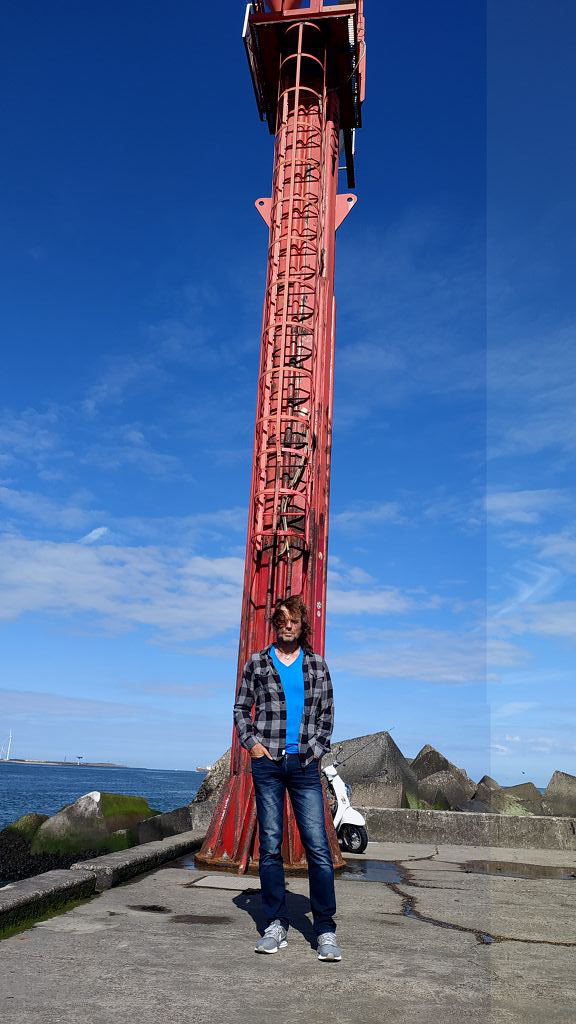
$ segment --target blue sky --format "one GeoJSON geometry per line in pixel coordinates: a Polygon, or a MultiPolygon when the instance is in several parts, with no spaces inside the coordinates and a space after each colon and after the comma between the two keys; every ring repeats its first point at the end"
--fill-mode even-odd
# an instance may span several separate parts
{"type": "MultiPolygon", "coordinates": [[[[242,0],[225,0],[216,26],[208,5],[123,3],[82,9],[66,0],[53,9],[32,0],[4,16],[4,93],[9,95],[4,130],[0,329],[5,351],[0,399],[0,745],[13,728],[13,756],[110,760],[133,765],[186,769],[216,758],[230,744],[267,232],[252,203],[270,191],[272,140],[258,120],[241,42],[242,0]]],[[[477,778],[488,771],[505,784],[531,778],[543,786],[555,768],[576,773],[574,674],[576,535],[574,515],[574,225],[571,49],[576,13],[565,0],[489,4],[464,3],[368,2],[368,94],[357,162],[359,204],[339,233],[337,260],[338,313],[327,648],[336,694],[335,740],[389,728],[408,757],[430,741],[477,778]]]]}

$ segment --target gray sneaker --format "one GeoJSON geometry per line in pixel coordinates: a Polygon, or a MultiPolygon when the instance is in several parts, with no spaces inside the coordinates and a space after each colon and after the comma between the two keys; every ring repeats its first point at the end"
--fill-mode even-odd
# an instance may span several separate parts
{"type": "Polygon", "coordinates": [[[341,949],[337,946],[335,933],[331,932],[325,932],[318,936],[318,943],[317,948],[319,960],[332,961],[341,961],[341,949]]]}
{"type": "Polygon", "coordinates": [[[255,951],[259,953],[276,953],[279,949],[287,946],[287,931],[282,925],[278,918],[265,929],[264,933],[255,946],[255,951]]]}

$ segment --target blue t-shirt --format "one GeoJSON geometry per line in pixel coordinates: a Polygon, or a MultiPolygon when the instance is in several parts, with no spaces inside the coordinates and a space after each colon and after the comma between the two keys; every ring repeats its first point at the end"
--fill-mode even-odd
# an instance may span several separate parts
{"type": "Polygon", "coordinates": [[[277,655],[276,648],[272,645],[271,652],[273,664],[280,677],[286,700],[286,738],[285,749],[286,753],[299,753],[299,739],[300,727],[304,706],[303,653],[301,648],[299,655],[291,665],[287,666],[281,662],[277,655]]]}

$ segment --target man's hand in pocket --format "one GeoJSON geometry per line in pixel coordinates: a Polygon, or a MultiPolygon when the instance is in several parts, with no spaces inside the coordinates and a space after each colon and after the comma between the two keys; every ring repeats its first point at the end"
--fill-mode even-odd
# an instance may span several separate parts
{"type": "Polygon", "coordinates": [[[271,756],[266,748],[260,743],[256,743],[250,750],[250,754],[251,758],[256,759],[265,756],[271,759],[271,756]]]}

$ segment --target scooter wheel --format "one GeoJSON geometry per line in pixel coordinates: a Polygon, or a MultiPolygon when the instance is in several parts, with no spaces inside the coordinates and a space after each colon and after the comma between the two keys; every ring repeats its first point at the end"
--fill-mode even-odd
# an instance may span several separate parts
{"type": "Polygon", "coordinates": [[[340,829],[339,838],[344,851],[352,853],[363,853],[367,847],[368,839],[367,829],[365,827],[351,824],[344,824],[340,829]]]}

